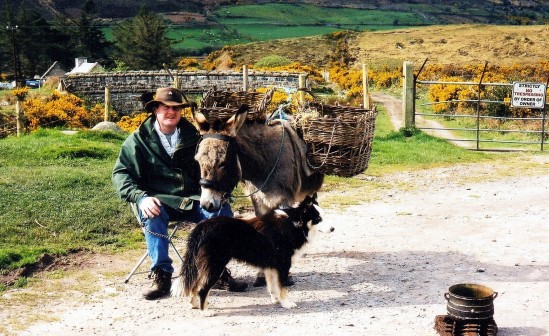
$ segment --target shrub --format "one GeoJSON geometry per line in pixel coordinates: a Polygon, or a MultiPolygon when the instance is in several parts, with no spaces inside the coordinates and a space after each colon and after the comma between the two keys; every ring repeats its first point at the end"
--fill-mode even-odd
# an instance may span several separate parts
{"type": "Polygon", "coordinates": [[[43,99],[34,97],[27,99],[24,103],[24,112],[27,119],[27,127],[32,131],[42,127],[56,127],[81,128],[88,128],[100,121],[103,117],[103,108],[98,104],[91,108],[86,107],[83,100],[71,94],[62,94],[58,92],[54,92],[50,97],[43,99]]]}
{"type": "Polygon", "coordinates": [[[178,63],[177,65],[179,69],[188,70],[195,70],[200,69],[200,63],[197,59],[193,58],[182,58],[178,63]]]}
{"type": "Polygon", "coordinates": [[[13,95],[20,101],[24,101],[29,91],[28,87],[24,87],[20,88],[16,88],[12,90],[13,95]]]}
{"type": "Polygon", "coordinates": [[[283,56],[275,55],[270,55],[262,58],[254,64],[255,69],[256,68],[269,68],[280,67],[292,64],[292,61],[287,58],[283,56]]]}
{"type": "Polygon", "coordinates": [[[149,114],[150,113],[143,112],[137,114],[133,116],[123,116],[117,123],[118,126],[122,129],[127,132],[132,132],[146,119],[149,114]]]}
{"type": "MultiPolygon", "coordinates": [[[[448,84],[436,84],[431,86],[430,86],[428,94],[430,100],[434,102],[440,102],[440,104],[433,104],[433,111],[436,113],[441,113],[450,111],[454,111],[458,105],[458,100],[460,100],[468,94],[462,92],[469,89],[466,85],[448,84]]],[[[440,81],[449,82],[454,82],[459,81],[459,78],[451,77],[444,77],[440,79],[440,81]]]]}

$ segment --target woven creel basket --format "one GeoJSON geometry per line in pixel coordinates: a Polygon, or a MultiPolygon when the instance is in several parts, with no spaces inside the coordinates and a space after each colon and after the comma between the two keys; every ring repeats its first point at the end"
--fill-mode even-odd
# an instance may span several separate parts
{"type": "Polygon", "coordinates": [[[308,150],[307,159],[310,166],[314,169],[324,173],[346,177],[358,175],[367,169],[372,149],[377,112],[375,106],[371,109],[365,109],[357,107],[326,105],[315,102],[303,108],[298,113],[294,121],[294,127],[301,131],[308,150]]]}
{"type": "Polygon", "coordinates": [[[246,91],[210,90],[205,93],[201,101],[199,111],[205,115],[209,122],[217,119],[226,120],[233,116],[238,110],[242,104],[247,104],[250,108],[247,115],[247,120],[266,120],[265,112],[268,105],[272,99],[274,89],[271,89],[264,93],[253,91],[246,91]]]}

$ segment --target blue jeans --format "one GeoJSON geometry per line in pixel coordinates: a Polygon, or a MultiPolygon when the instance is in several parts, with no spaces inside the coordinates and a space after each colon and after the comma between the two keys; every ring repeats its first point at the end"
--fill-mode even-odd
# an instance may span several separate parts
{"type": "Polygon", "coordinates": [[[138,210],[141,221],[145,227],[145,237],[149,256],[151,259],[151,272],[158,268],[166,272],[173,273],[174,269],[172,265],[172,260],[168,254],[169,247],[168,232],[168,222],[171,220],[185,220],[197,223],[203,220],[218,216],[222,216],[233,217],[233,213],[228,203],[224,203],[218,211],[213,213],[208,212],[200,207],[199,202],[194,202],[193,209],[189,211],[178,211],[166,206],[162,205],[160,215],[153,218],[143,218],[141,211],[138,210]],[[159,234],[159,236],[150,233],[150,232],[159,234]]]}

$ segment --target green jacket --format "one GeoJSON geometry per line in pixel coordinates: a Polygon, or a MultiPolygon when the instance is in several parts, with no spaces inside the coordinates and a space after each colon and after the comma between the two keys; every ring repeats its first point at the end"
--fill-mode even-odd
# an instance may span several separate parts
{"type": "Polygon", "coordinates": [[[151,114],[124,142],[112,173],[112,182],[119,196],[125,201],[136,203],[145,195],[157,197],[163,203],[175,209],[191,210],[192,206],[192,198],[196,199],[200,192],[199,182],[200,174],[198,163],[194,159],[195,150],[199,139],[199,135],[195,127],[183,117],[179,123],[180,135],[180,141],[176,148],[173,158],[169,156],[161,144],[160,139],[154,128],[155,117],[151,114]]]}

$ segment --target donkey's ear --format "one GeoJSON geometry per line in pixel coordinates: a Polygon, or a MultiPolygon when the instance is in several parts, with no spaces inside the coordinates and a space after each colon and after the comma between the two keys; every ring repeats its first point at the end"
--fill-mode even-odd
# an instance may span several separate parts
{"type": "Polygon", "coordinates": [[[244,123],[246,119],[249,106],[246,104],[242,104],[236,113],[227,121],[226,126],[231,136],[236,136],[237,133],[240,128],[244,123]]]}
{"type": "Polygon", "coordinates": [[[197,112],[193,114],[193,119],[200,133],[203,134],[207,132],[210,128],[210,126],[206,118],[203,113],[197,112]]]}

